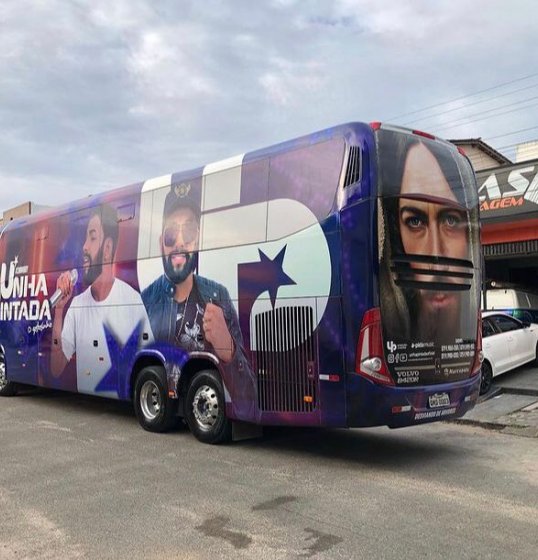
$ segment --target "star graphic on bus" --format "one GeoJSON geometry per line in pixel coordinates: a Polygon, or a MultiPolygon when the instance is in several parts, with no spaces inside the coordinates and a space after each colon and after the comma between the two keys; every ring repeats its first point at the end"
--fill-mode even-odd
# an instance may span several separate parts
{"type": "Polygon", "coordinates": [[[242,263],[238,265],[239,289],[239,319],[242,331],[248,341],[250,338],[250,315],[254,304],[258,297],[266,291],[269,293],[270,299],[274,310],[278,291],[281,286],[292,285],[296,285],[296,282],[283,271],[283,263],[287,245],[285,245],[276,256],[274,259],[270,259],[261,249],[258,249],[260,260],[255,262],[242,263]]]}
{"type": "Polygon", "coordinates": [[[131,371],[134,359],[137,353],[140,332],[142,328],[142,321],[140,321],[129,337],[123,347],[119,343],[114,334],[106,325],[103,325],[109,354],[111,361],[111,365],[109,369],[102,378],[95,388],[95,393],[104,392],[116,392],[119,398],[128,398],[129,395],[124,395],[128,388],[120,386],[121,375],[120,374],[120,366],[122,371],[131,371]]]}
{"type": "Polygon", "coordinates": [[[272,261],[261,249],[258,249],[260,259],[258,262],[246,263],[240,265],[240,276],[246,289],[242,291],[242,295],[246,292],[255,299],[264,291],[268,291],[273,308],[274,308],[278,291],[281,286],[292,285],[296,285],[296,282],[283,271],[283,262],[287,246],[284,246],[272,261]]]}

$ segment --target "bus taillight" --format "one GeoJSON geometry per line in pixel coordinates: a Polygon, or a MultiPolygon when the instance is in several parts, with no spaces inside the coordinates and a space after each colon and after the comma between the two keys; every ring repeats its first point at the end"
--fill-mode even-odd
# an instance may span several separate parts
{"type": "Polygon", "coordinates": [[[470,376],[475,375],[479,373],[481,368],[481,364],[483,360],[482,343],[482,323],[479,319],[478,323],[476,345],[476,350],[475,357],[471,371],[470,376]]]}
{"type": "Polygon", "coordinates": [[[429,133],[423,132],[425,131],[416,130],[412,130],[412,133],[416,135],[424,137],[432,140],[436,140],[436,137],[433,135],[429,133]]]}
{"type": "Polygon", "coordinates": [[[364,315],[360,332],[356,355],[356,372],[361,375],[377,383],[392,385],[394,384],[387,367],[384,358],[380,308],[374,308],[367,311],[364,315]]]}

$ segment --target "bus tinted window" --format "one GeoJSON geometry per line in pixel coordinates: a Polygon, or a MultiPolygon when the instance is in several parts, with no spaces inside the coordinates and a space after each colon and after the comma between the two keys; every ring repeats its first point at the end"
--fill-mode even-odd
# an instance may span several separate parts
{"type": "Polygon", "coordinates": [[[379,186],[380,199],[379,230],[381,311],[386,343],[387,361],[397,383],[412,384],[439,382],[444,379],[460,379],[468,376],[474,357],[473,349],[477,334],[475,318],[478,310],[479,272],[479,241],[477,227],[477,198],[468,163],[455,149],[445,143],[383,129],[378,136],[380,181],[379,186]],[[431,368],[421,367],[430,362],[431,368]]]}

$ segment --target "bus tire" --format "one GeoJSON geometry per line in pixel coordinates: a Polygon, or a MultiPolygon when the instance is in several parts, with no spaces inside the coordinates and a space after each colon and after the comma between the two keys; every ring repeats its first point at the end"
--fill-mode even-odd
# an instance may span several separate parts
{"type": "Polygon", "coordinates": [[[483,361],[481,368],[481,378],[480,389],[479,394],[482,395],[487,393],[491,389],[493,376],[492,368],[488,361],[483,361]]]}
{"type": "Polygon", "coordinates": [[[7,372],[5,360],[4,356],[0,354],[0,396],[12,396],[16,394],[17,390],[17,386],[14,382],[8,381],[7,376],[7,372]]]}
{"type": "Polygon", "coordinates": [[[185,417],[190,430],[199,441],[210,444],[219,444],[230,440],[232,428],[230,420],[226,417],[223,385],[219,374],[213,370],[202,370],[194,376],[187,390],[185,412],[185,417]]]}
{"type": "Polygon", "coordinates": [[[166,373],[162,366],[156,366],[152,365],[144,368],[140,371],[136,378],[134,396],[134,406],[136,415],[140,424],[145,430],[153,432],[164,432],[172,428],[177,421],[176,413],[177,409],[177,401],[168,397],[168,387],[166,373]]]}

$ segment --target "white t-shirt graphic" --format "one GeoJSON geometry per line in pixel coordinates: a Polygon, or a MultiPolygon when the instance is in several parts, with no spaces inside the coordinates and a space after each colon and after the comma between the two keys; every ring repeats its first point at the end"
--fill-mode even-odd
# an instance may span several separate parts
{"type": "MultiPolygon", "coordinates": [[[[74,297],[65,317],[62,333],[62,349],[68,362],[76,352],[77,380],[78,392],[94,394],[96,387],[110,368],[112,363],[107,344],[104,326],[112,333],[119,347],[123,347],[139,323],[142,322],[142,328],[139,334],[139,347],[154,341],[146,310],[139,293],[122,280],[115,278],[111,291],[105,300],[96,302],[91,292],[91,288],[87,288],[82,294],[74,297]],[[142,340],[142,333],[148,333],[148,340],[142,340]],[[97,340],[97,347],[93,344],[97,340]]],[[[118,398],[117,392],[100,392],[99,395],[118,398]]]]}

